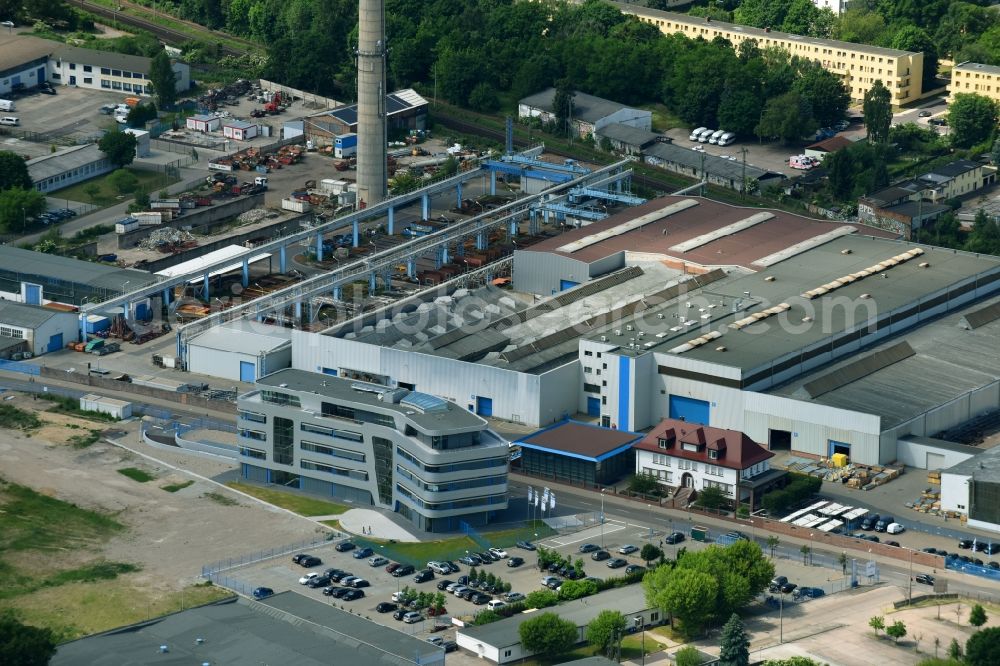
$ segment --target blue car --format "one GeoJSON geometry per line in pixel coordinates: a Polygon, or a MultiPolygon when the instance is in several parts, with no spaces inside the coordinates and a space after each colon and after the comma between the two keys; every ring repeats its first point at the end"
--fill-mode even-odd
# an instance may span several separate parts
{"type": "Polygon", "coordinates": [[[272,596],[274,593],[273,589],[266,587],[257,587],[252,591],[252,595],[254,599],[258,600],[266,598],[272,596]]]}
{"type": "Polygon", "coordinates": [[[365,547],[357,550],[352,554],[355,559],[361,559],[369,557],[373,555],[373,549],[369,547],[365,547]]]}

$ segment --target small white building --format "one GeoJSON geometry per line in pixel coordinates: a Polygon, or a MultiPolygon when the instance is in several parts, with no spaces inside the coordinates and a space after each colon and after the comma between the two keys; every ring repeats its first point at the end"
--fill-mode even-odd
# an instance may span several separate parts
{"type": "Polygon", "coordinates": [[[130,402],[101,396],[94,394],[88,394],[80,397],[80,410],[92,411],[110,415],[121,420],[131,418],[132,414],[132,403],[130,402]]]}
{"type": "Polygon", "coordinates": [[[259,125],[245,121],[231,120],[223,124],[223,133],[226,138],[243,141],[252,139],[259,134],[259,125]]]}
{"type": "Polygon", "coordinates": [[[191,340],[188,352],[188,369],[192,372],[209,375],[235,381],[253,383],[259,378],[291,366],[291,330],[258,322],[241,320],[212,328],[191,340]]]}
{"type": "Polygon", "coordinates": [[[195,115],[187,118],[186,123],[186,128],[193,131],[204,132],[208,132],[217,131],[221,126],[222,121],[219,117],[211,115],[195,115]]]}
{"type": "Polygon", "coordinates": [[[1000,445],[984,451],[969,459],[943,470],[941,476],[941,510],[962,514],[967,517],[966,526],[1000,533],[1000,445]]]}
{"type": "Polygon", "coordinates": [[[678,419],[664,419],[636,444],[636,473],[653,476],[666,486],[690,488],[698,492],[710,487],[719,488],[727,498],[735,502],[752,502],[755,494],[762,494],[765,484],[770,485],[782,477],[783,473],[770,470],[769,461],[774,455],[741,432],[706,426],[678,419]]]}
{"type": "Polygon", "coordinates": [[[27,341],[28,350],[35,356],[60,350],[68,343],[78,341],[79,329],[78,317],[76,313],[52,309],[41,306],[2,300],[0,304],[0,335],[9,338],[22,339],[27,341]]]}
{"type": "Polygon", "coordinates": [[[137,141],[136,152],[136,157],[145,158],[150,156],[150,133],[145,130],[128,128],[121,130],[125,133],[131,134],[136,137],[137,141]]]}
{"type": "MultiPolygon", "coordinates": [[[[597,132],[606,126],[617,123],[626,126],[651,131],[652,123],[652,113],[646,110],[631,108],[620,103],[575,91],[571,105],[571,120],[582,138],[597,132]]],[[[519,100],[518,114],[520,118],[536,117],[548,122],[555,120],[554,105],[556,88],[550,88],[519,100]]]]}
{"type": "Polygon", "coordinates": [[[44,193],[62,189],[74,184],[111,172],[115,167],[95,143],[68,148],[55,153],[34,158],[26,162],[35,189],[44,193]]]}

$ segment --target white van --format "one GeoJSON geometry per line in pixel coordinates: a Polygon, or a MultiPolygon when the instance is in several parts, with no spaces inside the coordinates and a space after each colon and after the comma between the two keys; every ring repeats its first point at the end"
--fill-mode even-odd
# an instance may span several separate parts
{"type": "Polygon", "coordinates": [[[893,522],[886,527],[886,532],[890,534],[899,534],[905,531],[905,527],[899,523],[893,522]]]}
{"type": "Polygon", "coordinates": [[[0,125],[13,126],[19,126],[19,118],[12,116],[5,116],[0,118],[0,125]]]}
{"type": "Polygon", "coordinates": [[[716,131],[711,129],[705,129],[699,136],[697,140],[701,143],[706,143],[714,133],[716,131]]]}
{"type": "MultiPolygon", "coordinates": [[[[708,129],[704,127],[700,127],[695,129],[691,132],[689,136],[689,140],[693,141],[697,141],[700,135],[708,129]]],[[[6,110],[8,109],[3,109],[6,110]]]]}
{"type": "Polygon", "coordinates": [[[495,599],[488,602],[487,607],[490,610],[496,611],[506,607],[508,604],[501,600],[497,600],[495,599]]]}
{"type": "Polygon", "coordinates": [[[15,110],[15,103],[10,100],[0,99],[0,111],[11,112],[15,110]]]}
{"type": "Polygon", "coordinates": [[[789,157],[789,167],[797,169],[806,170],[812,169],[814,165],[812,158],[805,155],[797,155],[789,157]]]}
{"type": "Polygon", "coordinates": [[[736,135],[732,132],[725,132],[719,139],[717,143],[720,146],[727,146],[735,143],[736,135]]]}
{"type": "Polygon", "coordinates": [[[711,144],[718,144],[721,137],[727,133],[723,130],[717,130],[710,135],[708,142],[711,144]]]}

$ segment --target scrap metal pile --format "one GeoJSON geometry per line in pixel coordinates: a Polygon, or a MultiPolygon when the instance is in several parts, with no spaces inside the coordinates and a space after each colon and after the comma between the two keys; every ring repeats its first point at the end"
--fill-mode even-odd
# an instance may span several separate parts
{"type": "Polygon", "coordinates": [[[155,230],[146,238],[139,242],[138,247],[145,250],[153,250],[165,253],[177,252],[185,249],[189,249],[196,246],[197,242],[191,234],[182,230],[170,228],[160,228],[155,230]]]}

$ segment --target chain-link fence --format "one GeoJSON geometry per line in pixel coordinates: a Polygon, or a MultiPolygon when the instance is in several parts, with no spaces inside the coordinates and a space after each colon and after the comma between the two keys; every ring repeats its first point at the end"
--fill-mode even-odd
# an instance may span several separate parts
{"type": "Polygon", "coordinates": [[[211,579],[216,574],[250,564],[329,544],[336,539],[344,537],[340,534],[332,532],[321,537],[313,537],[307,540],[243,554],[204,565],[203,564],[201,577],[211,579]]]}
{"type": "Polygon", "coordinates": [[[251,596],[254,586],[250,583],[233,577],[218,573],[214,573],[204,577],[212,582],[214,585],[226,588],[232,591],[245,596],[251,596]]]}

